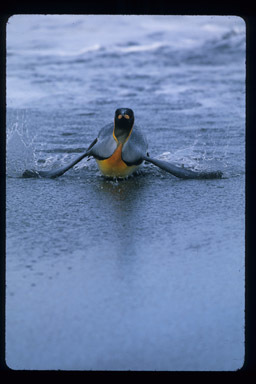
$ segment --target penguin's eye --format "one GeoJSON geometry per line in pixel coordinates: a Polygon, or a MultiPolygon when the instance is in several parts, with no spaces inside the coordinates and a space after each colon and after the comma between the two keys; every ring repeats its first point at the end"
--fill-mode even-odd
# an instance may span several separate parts
{"type": "Polygon", "coordinates": [[[122,115],[120,114],[116,117],[119,119],[123,118],[122,117],[122,115]]]}
{"type": "Polygon", "coordinates": [[[124,115],[125,119],[130,119],[130,116],[126,114],[124,115]]]}

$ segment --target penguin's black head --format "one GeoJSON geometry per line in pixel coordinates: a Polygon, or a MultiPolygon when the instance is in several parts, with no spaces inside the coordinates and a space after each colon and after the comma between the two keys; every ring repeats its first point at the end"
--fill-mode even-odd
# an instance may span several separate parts
{"type": "Polygon", "coordinates": [[[115,115],[114,121],[115,123],[114,134],[118,141],[124,142],[128,137],[130,134],[134,124],[134,114],[132,110],[128,108],[120,108],[116,110],[115,115]]]}

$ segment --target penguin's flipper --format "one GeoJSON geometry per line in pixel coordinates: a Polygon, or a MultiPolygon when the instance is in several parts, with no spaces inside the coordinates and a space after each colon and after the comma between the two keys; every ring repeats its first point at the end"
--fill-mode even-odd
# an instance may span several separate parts
{"type": "Polygon", "coordinates": [[[165,171],[170,173],[179,178],[188,179],[211,179],[222,178],[222,172],[220,171],[208,172],[197,172],[186,169],[179,167],[176,166],[168,162],[161,160],[160,160],[146,156],[143,156],[143,160],[151,163],[164,170],[165,171]]]}
{"type": "Polygon", "coordinates": [[[95,144],[96,144],[97,140],[97,137],[91,144],[88,148],[85,153],[81,154],[80,156],[73,160],[71,162],[56,170],[43,171],[31,170],[25,170],[22,176],[26,178],[35,177],[54,178],[58,177],[62,175],[79,162],[84,158],[91,155],[92,149],[95,144]]]}

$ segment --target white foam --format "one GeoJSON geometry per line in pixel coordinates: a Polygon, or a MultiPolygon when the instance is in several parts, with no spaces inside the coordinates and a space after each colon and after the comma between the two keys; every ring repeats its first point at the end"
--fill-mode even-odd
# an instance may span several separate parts
{"type": "MultiPolygon", "coordinates": [[[[93,44],[95,45],[85,47],[78,50],[52,50],[50,51],[49,49],[48,54],[49,54],[62,57],[67,56],[73,57],[82,55],[90,52],[97,51],[101,49],[101,45],[99,44],[93,44]]],[[[44,51],[40,53],[43,54],[47,53],[44,51]]]]}
{"type": "Polygon", "coordinates": [[[134,52],[148,51],[157,49],[168,44],[161,42],[155,42],[151,44],[141,45],[136,45],[127,47],[119,48],[119,51],[127,53],[134,52]]]}

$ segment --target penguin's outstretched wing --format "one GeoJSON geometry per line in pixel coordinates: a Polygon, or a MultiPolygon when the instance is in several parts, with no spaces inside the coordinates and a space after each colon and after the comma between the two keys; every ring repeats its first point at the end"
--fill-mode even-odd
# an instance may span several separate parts
{"type": "Polygon", "coordinates": [[[128,141],[124,144],[122,154],[122,158],[124,162],[128,165],[135,165],[140,164],[144,161],[151,163],[169,173],[179,178],[188,179],[213,179],[222,177],[222,171],[206,172],[199,172],[193,171],[179,167],[168,162],[149,157],[147,153],[148,146],[147,141],[145,137],[135,125],[128,141]]]}
{"type": "Polygon", "coordinates": [[[97,137],[91,144],[88,148],[85,153],[81,154],[80,156],[73,160],[71,162],[56,170],[43,171],[31,170],[25,170],[22,176],[26,178],[33,177],[56,178],[62,175],[79,162],[84,158],[91,155],[91,152],[93,147],[97,142],[97,137]]]}
{"type": "Polygon", "coordinates": [[[165,171],[170,173],[179,178],[188,179],[209,179],[222,178],[222,172],[220,171],[206,172],[197,172],[186,169],[179,167],[176,166],[168,162],[149,157],[150,156],[143,156],[143,160],[151,163],[164,170],[165,171]]]}
{"type": "Polygon", "coordinates": [[[79,162],[83,159],[88,156],[92,156],[98,159],[103,159],[107,158],[111,156],[115,150],[117,146],[117,144],[113,136],[113,130],[114,126],[112,122],[102,128],[99,133],[98,136],[91,144],[87,149],[85,153],[82,154],[78,157],[62,167],[56,170],[43,171],[31,170],[25,170],[22,176],[27,178],[30,177],[37,177],[54,178],[58,177],[62,175],[79,162]]]}

